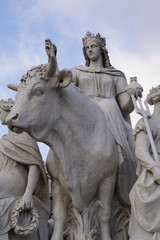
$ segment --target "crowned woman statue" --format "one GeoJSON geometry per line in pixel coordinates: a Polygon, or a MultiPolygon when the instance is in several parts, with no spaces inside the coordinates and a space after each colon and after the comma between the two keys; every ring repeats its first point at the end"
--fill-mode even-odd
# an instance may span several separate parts
{"type": "MultiPolygon", "coordinates": [[[[86,63],[86,66],[77,66],[72,69],[73,77],[73,81],[89,98],[91,100],[98,104],[104,113],[107,121],[109,125],[110,130],[113,135],[121,153],[120,166],[124,161],[126,164],[126,170],[124,174],[129,174],[128,183],[128,194],[135,181],[135,167],[134,148],[134,144],[130,119],[129,115],[134,109],[133,103],[129,93],[126,90],[130,88],[127,83],[124,73],[116,69],[111,65],[106,47],[106,42],[104,37],[103,39],[99,33],[95,35],[88,32],[83,40],[83,51],[86,63]]],[[[128,197],[124,196],[124,201],[128,201],[128,197]]],[[[123,191],[124,188],[119,190],[123,191]]]]}
{"type": "Polygon", "coordinates": [[[141,96],[141,90],[139,92],[130,85],[128,85],[125,77],[124,73],[116,69],[111,65],[110,61],[106,47],[106,40],[99,33],[95,35],[89,32],[87,32],[86,36],[82,39],[83,43],[83,52],[85,59],[85,66],[77,66],[72,69],[73,78],[72,80],[75,85],[80,88],[89,99],[99,105],[104,113],[111,132],[117,144],[119,151],[119,174],[117,175],[117,179],[118,185],[117,192],[119,192],[118,197],[123,206],[130,206],[129,193],[136,179],[135,171],[136,167],[136,162],[134,152],[134,144],[131,124],[129,115],[134,109],[133,103],[130,94],[134,94],[137,98],[138,95],[141,96]]]}

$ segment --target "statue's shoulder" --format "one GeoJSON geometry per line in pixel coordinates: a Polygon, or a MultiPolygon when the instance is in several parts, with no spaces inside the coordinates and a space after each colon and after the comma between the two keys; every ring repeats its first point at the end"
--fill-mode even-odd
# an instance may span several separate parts
{"type": "Polygon", "coordinates": [[[141,118],[136,124],[135,128],[134,129],[134,135],[135,135],[141,131],[145,131],[146,133],[146,129],[145,124],[143,118],[141,118]]]}
{"type": "Polygon", "coordinates": [[[71,69],[72,75],[72,82],[74,82],[77,86],[78,84],[78,79],[82,77],[82,75],[89,73],[91,73],[90,69],[88,67],[79,65],[80,66],[76,66],[71,69]]]}
{"type": "MultiPolygon", "coordinates": [[[[141,118],[137,123],[134,129],[134,135],[136,138],[136,135],[142,131],[145,131],[143,132],[147,133],[147,131],[145,123],[143,118],[141,118]]],[[[148,119],[148,123],[151,131],[153,135],[155,135],[157,127],[155,119],[153,115],[152,116],[152,117],[148,119]]]]}
{"type": "Polygon", "coordinates": [[[112,66],[109,67],[101,69],[101,72],[109,75],[113,76],[115,80],[119,81],[119,79],[126,79],[125,74],[121,71],[117,69],[112,66]]]}
{"type": "Polygon", "coordinates": [[[119,70],[118,70],[112,66],[106,68],[102,68],[98,70],[96,70],[93,68],[86,66],[78,65],[80,66],[76,66],[73,68],[71,70],[74,75],[78,75],[84,73],[97,73],[101,74],[102,73],[108,75],[113,76],[114,80],[119,82],[120,80],[121,82],[125,80],[126,82],[126,78],[124,73],[119,70]]]}

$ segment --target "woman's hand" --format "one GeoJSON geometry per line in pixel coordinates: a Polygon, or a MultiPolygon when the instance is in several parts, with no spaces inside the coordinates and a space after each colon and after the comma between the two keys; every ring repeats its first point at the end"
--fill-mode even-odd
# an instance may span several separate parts
{"type": "Polygon", "coordinates": [[[25,192],[23,196],[22,196],[20,204],[23,209],[28,210],[26,209],[31,209],[33,206],[33,198],[31,194],[26,193],[25,192]]]}
{"type": "Polygon", "coordinates": [[[130,78],[130,83],[127,88],[127,90],[126,88],[127,92],[130,96],[132,95],[137,99],[139,96],[141,99],[142,95],[143,89],[141,85],[137,82],[137,78],[135,76],[134,78],[130,78]]]}
{"type": "Polygon", "coordinates": [[[55,45],[52,43],[50,39],[46,39],[45,42],[45,50],[47,54],[49,59],[52,57],[55,57],[56,55],[57,50],[55,45]]]}
{"type": "Polygon", "coordinates": [[[152,171],[154,179],[159,185],[160,183],[160,167],[158,166],[153,166],[155,167],[151,168],[151,173],[152,171]]]}

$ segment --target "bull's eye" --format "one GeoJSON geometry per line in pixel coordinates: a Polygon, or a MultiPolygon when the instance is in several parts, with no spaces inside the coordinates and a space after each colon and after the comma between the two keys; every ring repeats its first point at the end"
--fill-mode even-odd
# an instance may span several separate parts
{"type": "Polygon", "coordinates": [[[39,88],[36,88],[33,93],[34,95],[39,96],[43,94],[43,90],[39,88]]]}

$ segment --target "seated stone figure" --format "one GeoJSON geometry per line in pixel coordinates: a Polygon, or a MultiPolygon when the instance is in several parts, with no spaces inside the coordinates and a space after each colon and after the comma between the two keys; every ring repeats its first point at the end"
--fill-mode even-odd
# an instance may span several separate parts
{"type": "MultiPolygon", "coordinates": [[[[19,240],[23,239],[28,240],[48,240],[48,227],[49,205],[48,185],[43,163],[36,141],[30,137],[27,133],[21,133],[19,134],[9,131],[9,133],[3,136],[0,142],[0,240],[19,240]]],[[[0,118],[3,124],[5,124],[5,119],[13,104],[12,100],[0,101],[0,118]]]]}
{"type": "Polygon", "coordinates": [[[151,90],[147,97],[147,101],[150,105],[154,105],[154,110],[152,116],[148,119],[149,127],[152,133],[150,139],[149,137],[146,126],[143,119],[140,119],[136,126],[135,130],[136,148],[136,155],[139,161],[138,165],[137,170],[138,179],[130,193],[131,205],[132,206],[130,223],[129,230],[130,240],[156,240],[160,239],[160,85],[151,90]],[[154,144],[152,148],[151,145],[152,139],[154,144]]]}

